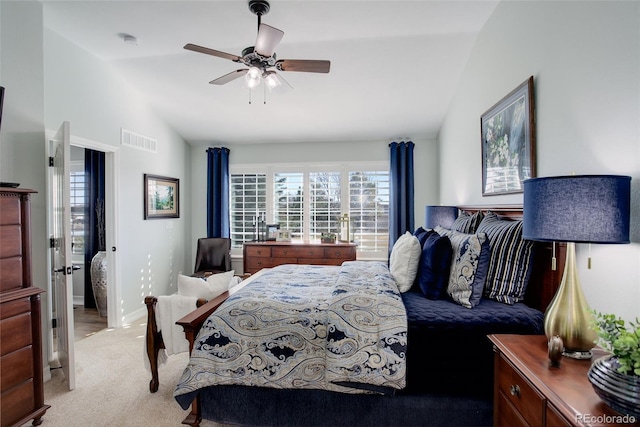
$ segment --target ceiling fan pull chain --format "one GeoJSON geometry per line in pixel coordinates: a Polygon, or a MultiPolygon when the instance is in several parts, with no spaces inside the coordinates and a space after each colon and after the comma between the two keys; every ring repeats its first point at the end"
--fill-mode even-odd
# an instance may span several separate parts
{"type": "Polygon", "coordinates": [[[266,105],[267,101],[267,94],[266,85],[263,84],[263,104],[266,105]]]}
{"type": "Polygon", "coordinates": [[[252,95],[252,91],[253,90],[249,89],[249,102],[248,102],[251,106],[252,102],[251,95],[252,95]]]}

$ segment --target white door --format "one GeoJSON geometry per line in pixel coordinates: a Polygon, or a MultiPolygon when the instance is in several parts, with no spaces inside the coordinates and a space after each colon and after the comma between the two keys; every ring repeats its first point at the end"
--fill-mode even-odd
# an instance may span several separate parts
{"type": "Polygon", "coordinates": [[[70,127],[69,122],[64,122],[54,138],[49,141],[50,149],[49,153],[53,160],[53,177],[50,190],[51,197],[50,216],[52,220],[52,241],[51,256],[53,291],[55,303],[55,316],[57,324],[56,340],[58,357],[70,391],[75,388],[74,326],[73,313],[73,299],[71,233],[70,207],[68,202],[70,198],[70,175],[69,171],[70,155],[70,127]]]}

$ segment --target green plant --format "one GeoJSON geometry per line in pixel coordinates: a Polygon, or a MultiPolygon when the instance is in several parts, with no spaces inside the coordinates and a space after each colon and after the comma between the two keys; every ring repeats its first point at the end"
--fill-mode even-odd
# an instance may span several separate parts
{"type": "Polygon", "coordinates": [[[607,350],[611,351],[618,360],[619,365],[618,372],[623,374],[640,376],[640,322],[637,317],[634,321],[629,322],[629,329],[626,325],[624,320],[612,314],[605,314],[592,310],[593,318],[592,325],[592,329],[596,331],[602,346],[607,350]]]}

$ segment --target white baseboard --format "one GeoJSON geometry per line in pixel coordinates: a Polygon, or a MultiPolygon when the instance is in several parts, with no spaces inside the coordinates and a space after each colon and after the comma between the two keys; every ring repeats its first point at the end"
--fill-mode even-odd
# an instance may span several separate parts
{"type": "Polygon", "coordinates": [[[143,318],[146,323],[147,310],[145,304],[145,306],[129,314],[124,316],[122,320],[122,326],[127,325],[137,321],[143,318]]]}
{"type": "Polygon", "coordinates": [[[49,364],[45,364],[47,365],[43,366],[43,382],[47,382],[51,380],[51,370],[49,364]]]}
{"type": "Polygon", "coordinates": [[[83,306],[84,304],[84,296],[75,296],[74,294],[73,299],[73,303],[74,305],[78,305],[83,306]]]}

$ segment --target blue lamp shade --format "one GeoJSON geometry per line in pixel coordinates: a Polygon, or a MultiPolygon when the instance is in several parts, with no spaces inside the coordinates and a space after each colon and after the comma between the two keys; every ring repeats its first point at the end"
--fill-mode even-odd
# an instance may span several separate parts
{"type": "Polygon", "coordinates": [[[454,206],[428,206],[425,207],[425,229],[432,229],[439,225],[444,228],[449,229],[458,216],[458,208],[454,206]]]}
{"type": "Polygon", "coordinates": [[[631,177],[612,175],[576,175],[539,178],[524,180],[524,187],[523,238],[529,240],[586,243],[629,243],[630,215],[630,187],[631,177]]]}

